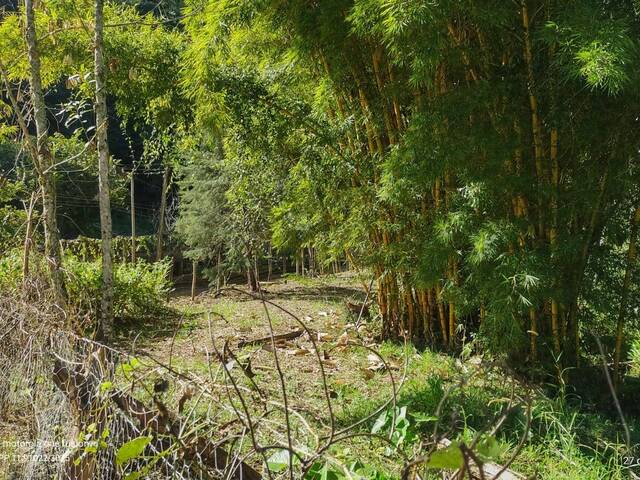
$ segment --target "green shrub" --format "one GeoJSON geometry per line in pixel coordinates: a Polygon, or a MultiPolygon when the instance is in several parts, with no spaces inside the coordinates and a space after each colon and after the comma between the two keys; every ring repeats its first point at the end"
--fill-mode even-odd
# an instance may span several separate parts
{"type": "MultiPolygon", "coordinates": [[[[152,315],[162,309],[169,289],[168,275],[170,266],[168,261],[149,263],[143,260],[134,263],[119,263],[114,266],[114,316],[119,319],[128,319],[152,315]]],[[[93,317],[97,314],[101,298],[101,288],[102,276],[100,259],[89,262],[83,262],[68,254],[65,258],[65,268],[67,275],[67,289],[71,304],[78,314],[90,313],[93,317]]]]}
{"type": "MultiPolygon", "coordinates": [[[[118,263],[114,265],[114,314],[117,319],[135,319],[156,314],[163,309],[170,286],[168,278],[170,264],[168,260],[155,263],[149,263],[140,259],[137,263],[118,263]]],[[[96,319],[101,299],[101,259],[88,262],[82,261],[75,256],[67,253],[64,259],[65,280],[69,301],[68,305],[71,315],[96,319]]],[[[18,249],[13,249],[0,259],[0,292],[16,292],[21,288],[22,268],[22,252],[18,249]]],[[[42,278],[46,277],[46,266],[43,256],[34,252],[30,260],[31,276],[42,278]]]]}
{"type": "MultiPolygon", "coordinates": [[[[4,252],[0,256],[0,290],[1,294],[9,294],[22,288],[23,249],[20,247],[15,247],[4,252]]],[[[30,256],[29,269],[31,278],[44,278],[46,274],[46,265],[42,256],[36,252],[32,252],[30,256]]]]}
{"type": "Polygon", "coordinates": [[[632,340],[628,358],[630,362],[630,369],[629,373],[633,376],[640,377],[640,336],[635,336],[632,340]]]}
{"type": "Polygon", "coordinates": [[[6,251],[18,246],[24,242],[24,238],[27,215],[23,209],[16,208],[15,204],[25,196],[24,187],[21,182],[13,182],[5,178],[0,175],[0,255],[3,255],[6,251]]]}

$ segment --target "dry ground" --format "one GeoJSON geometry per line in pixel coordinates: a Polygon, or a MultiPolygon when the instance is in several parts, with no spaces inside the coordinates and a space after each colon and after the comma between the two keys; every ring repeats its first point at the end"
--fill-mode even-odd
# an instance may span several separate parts
{"type": "MultiPolygon", "coordinates": [[[[377,321],[363,320],[356,332],[355,319],[345,308],[346,301],[364,301],[365,294],[363,284],[353,273],[313,279],[290,277],[262,283],[264,298],[276,305],[268,304],[247,294],[243,285],[217,295],[210,291],[202,291],[193,302],[186,290],[176,290],[168,303],[181,314],[173,321],[173,331],[166,325],[155,335],[138,341],[138,349],[178,371],[203,378],[210,375],[210,364],[216,365],[214,346],[220,350],[226,341],[244,367],[250,363],[255,382],[272,395],[281,399],[282,395],[270,342],[242,347],[241,342],[270,336],[269,317],[276,336],[302,328],[294,315],[312,332],[318,346],[338,422],[344,423],[362,413],[363,404],[372,407],[392,395],[390,373],[398,383],[404,368],[402,347],[377,343],[377,321]],[[348,340],[352,344],[359,343],[379,352],[388,363],[389,371],[370,349],[346,344],[348,340]]],[[[319,362],[309,336],[305,334],[295,339],[278,343],[277,354],[291,400],[297,408],[309,412],[322,424],[326,424],[326,402],[319,362]]]]}

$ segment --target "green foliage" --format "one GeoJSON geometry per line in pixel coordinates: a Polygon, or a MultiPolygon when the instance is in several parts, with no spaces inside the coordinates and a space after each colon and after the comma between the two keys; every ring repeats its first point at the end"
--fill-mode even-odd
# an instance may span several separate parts
{"type": "MultiPolygon", "coordinates": [[[[165,312],[165,303],[169,288],[168,276],[170,267],[169,261],[150,263],[140,259],[137,263],[118,263],[114,265],[114,316],[120,320],[133,320],[145,318],[165,312]]],[[[68,291],[70,314],[83,318],[95,319],[99,308],[101,292],[101,262],[99,258],[91,261],[82,261],[68,253],[64,259],[67,293],[68,291]]],[[[0,259],[0,290],[6,292],[18,292],[22,285],[22,252],[18,248],[10,251],[0,259]]],[[[44,257],[33,251],[31,258],[31,275],[35,278],[44,278],[47,272],[44,257]]]]}
{"type": "Polygon", "coordinates": [[[413,442],[416,437],[416,433],[407,416],[407,406],[396,408],[395,412],[390,409],[383,411],[376,420],[371,430],[372,434],[387,434],[391,442],[395,447],[399,447],[404,444],[413,442]]]}
{"type": "Polygon", "coordinates": [[[439,469],[460,469],[463,465],[463,456],[459,442],[453,442],[448,446],[436,451],[431,455],[427,463],[426,462],[427,467],[439,469]]]}
{"type": "Polygon", "coordinates": [[[202,18],[187,21],[186,89],[215,124],[236,167],[228,178],[229,199],[240,203],[254,220],[266,209],[273,224],[255,229],[253,238],[268,237],[285,251],[312,244],[329,258],[348,251],[360,265],[370,266],[391,300],[382,315],[384,324],[394,324],[397,311],[407,312],[403,301],[391,302],[418,289],[429,289],[453,320],[479,330],[479,345],[523,363],[532,335],[538,340],[543,358],[553,349],[550,304],[558,309],[560,345],[571,352],[581,329],[567,324],[588,324],[596,313],[598,324],[610,330],[617,298],[599,295],[614,275],[606,268],[616,264],[619,284],[619,232],[629,233],[612,212],[637,203],[637,148],[640,143],[628,105],[637,105],[638,30],[636,12],[627,1],[615,6],[595,1],[552,3],[543,15],[506,2],[455,2],[336,0],[309,6],[301,2],[189,2],[189,9],[203,8],[202,18]],[[279,185],[267,202],[258,202],[259,193],[269,194],[273,182],[279,185]],[[552,139],[557,133],[560,154],[552,156],[552,139]],[[532,332],[531,318],[540,318],[539,331],[532,332]],[[513,32],[517,32],[518,46],[513,48],[513,32]]]}
{"type": "Polygon", "coordinates": [[[631,341],[631,346],[629,352],[629,362],[631,363],[630,374],[637,377],[640,377],[640,338],[636,337],[631,341]]]}
{"type": "MultiPolygon", "coordinates": [[[[82,261],[92,261],[98,259],[101,254],[101,240],[97,238],[92,238],[83,236],[79,236],[71,240],[63,240],[62,243],[63,250],[68,252],[75,257],[82,261]]],[[[130,260],[131,256],[131,237],[125,236],[114,236],[112,239],[113,257],[115,262],[126,262],[130,260]]],[[[137,257],[149,260],[153,257],[156,241],[156,237],[152,235],[136,236],[136,251],[137,257]]]]}
{"type": "Polygon", "coordinates": [[[328,462],[317,462],[313,464],[304,478],[306,480],[340,480],[354,478],[365,480],[388,480],[390,477],[369,466],[365,466],[360,462],[354,462],[346,469],[333,466],[328,462]]]}
{"type": "Polygon", "coordinates": [[[299,459],[295,455],[291,459],[291,453],[286,449],[281,449],[274,452],[267,460],[267,466],[269,470],[275,473],[279,473],[284,471],[288,469],[291,461],[295,464],[299,463],[299,459]]]}
{"type": "Polygon", "coordinates": [[[19,245],[24,242],[24,235],[26,232],[26,225],[27,213],[23,208],[15,208],[20,199],[24,199],[24,186],[19,182],[13,182],[0,176],[0,255],[19,245]]]}
{"type": "MultiPolygon", "coordinates": [[[[140,259],[137,263],[119,263],[114,265],[114,317],[121,319],[138,319],[156,315],[164,310],[164,304],[169,287],[168,276],[170,265],[169,261],[164,261],[153,263],[148,263],[140,259]]],[[[80,315],[89,314],[91,318],[96,318],[101,299],[101,263],[100,259],[89,262],[80,261],[68,254],[65,258],[65,267],[67,275],[67,291],[72,303],[71,307],[80,315]]]]}
{"type": "MultiPolygon", "coordinates": [[[[165,23],[131,2],[107,2],[106,17],[112,27],[105,39],[109,92],[121,121],[142,137],[145,152],[137,167],[144,173],[171,165],[177,179],[179,210],[175,231],[189,258],[204,263],[211,280],[224,272],[247,269],[275,247],[285,254],[311,247],[321,262],[348,257],[351,264],[373,276],[385,337],[402,339],[409,330],[417,340],[453,350],[473,335],[473,346],[510,358],[518,366],[537,362],[553,370],[558,355],[571,364],[594,353],[586,333],[613,334],[622,297],[630,297],[626,326],[637,327],[640,288],[636,274],[628,288],[622,283],[629,233],[628,211],[638,204],[640,134],[637,126],[640,37],[637,2],[553,1],[538,9],[540,2],[389,0],[264,1],[236,0],[187,0],[178,22],[175,2],[170,3],[171,19],[165,23]]],[[[63,81],[73,95],[59,110],[75,133],[69,138],[53,137],[50,147],[57,163],[58,211],[63,229],[97,236],[98,226],[81,222],[96,205],[95,158],[87,114],[93,94],[90,0],[44,2],[37,10],[45,89],[63,81]]],[[[0,25],[0,56],[15,87],[28,78],[20,13],[3,15],[0,25]]],[[[0,232],[0,250],[15,246],[21,218],[19,202],[35,184],[33,171],[20,158],[13,183],[20,179],[25,188],[0,199],[0,213],[7,219],[0,232]]],[[[14,120],[3,102],[0,136],[17,140],[14,120]]],[[[113,206],[125,209],[125,183],[114,187],[113,206]]],[[[95,272],[80,277],[95,280],[95,272]]]]}

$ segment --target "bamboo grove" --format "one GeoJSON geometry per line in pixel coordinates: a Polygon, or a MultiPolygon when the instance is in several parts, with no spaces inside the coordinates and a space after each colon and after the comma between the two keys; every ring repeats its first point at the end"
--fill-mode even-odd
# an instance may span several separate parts
{"type": "MultiPolygon", "coordinates": [[[[276,238],[295,237],[293,217],[307,215],[307,223],[318,227],[305,239],[335,254],[341,251],[356,265],[372,268],[385,337],[408,337],[453,349],[476,331],[487,345],[526,363],[554,360],[575,366],[582,346],[592,344],[591,332],[609,331],[617,316],[621,343],[629,305],[636,236],[629,237],[638,203],[637,63],[638,16],[633,2],[568,1],[413,1],[333,0],[318,2],[300,0],[288,2],[191,2],[189,12],[202,8],[204,13],[188,23],[194,41],[186,56],[195,62],[255,69],[267,92],[253,98],[285,118],[294,116],[285,99],[292,96],[306,105],[305,120],[290,121],[298,142],[315,145],[298,149],[280,205],[275,208],[276,238]],[[214,44],[227,46],[226,54],[212,61],[199,56],[214,44]],[[620,265],[615,271],[603,267],[609,261],[620,265]],[[629,278],[621,285],[620,276],[625,270],[629,278]],[[630,262],[623,265],[627,249],[630,262]]],[[[186,81],[198,104],[217,91],[233,97],[233,86],[201,90],[204,79],[196,75],[186,81]]]]}

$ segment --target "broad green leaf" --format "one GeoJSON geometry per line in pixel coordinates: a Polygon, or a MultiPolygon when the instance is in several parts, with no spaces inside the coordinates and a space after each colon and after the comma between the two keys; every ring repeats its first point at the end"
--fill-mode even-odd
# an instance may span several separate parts
{"type": "Polygon", "coordinates": [[[426,465],[428,468],[452,469],[462,468],[464,458],[458,442],[452,442],[448,447],[435,451],[430,457],[426,465]]]}
{"type": "Polygon", "coordinates": [[[428,415],[418,412],[414,413],[409,414],[414,418],[416,425],[421,425],[419,424],[433,422],[437,420],[437,417],[428,415]]]}
{"type": "Polygon", "coordinates": [[[110,381],[105,381],[100,384],[100,392],[103,393],[113,388],[113,383],[110,381]]]}
{"type": "Polygon", "coordinates": [[[315,462],[312,466],[308,472],[305,476],[305,480],[340,480],[346,477],[342,473],[332,468],[331,467],[328,462],[315,462]]]}
{"type": "MultiPolygon", "coordinates": [[[[283,471],[289,467],[290,452],[285,449],[277,450],[277,451],[267,459],[267,465],[270,471],[277,473],[283,471]]],[[[293,461],[294,464],[297,463],[297,457],[294,456],[293,461]]]]}
{"type": "Polygon", "coordinates": [[[488,460],[497,460],[505,451],[505,447],[498,442],[493,436],[483,438],[479,441],[476,448],[477,452],[483,459],[488,460]]]}
{"type": "Polygon", "coordinates": [[[121,465],[131,460],[140,456],[143,452],[145,448],[151,441],[151,436],[144,436],[142,437],[138,437],[123,444],[118,450],[116,454],[116,461],[117,465],[121,465]]]}
{"type": "Polygon", "coordinates": [[[384,428],[387,423],[388,412],[389,411],[385,410],[379,416],[376,420],[372,428],[371,433],[375,433],[374,434],[379,432],[384,428]]]}

